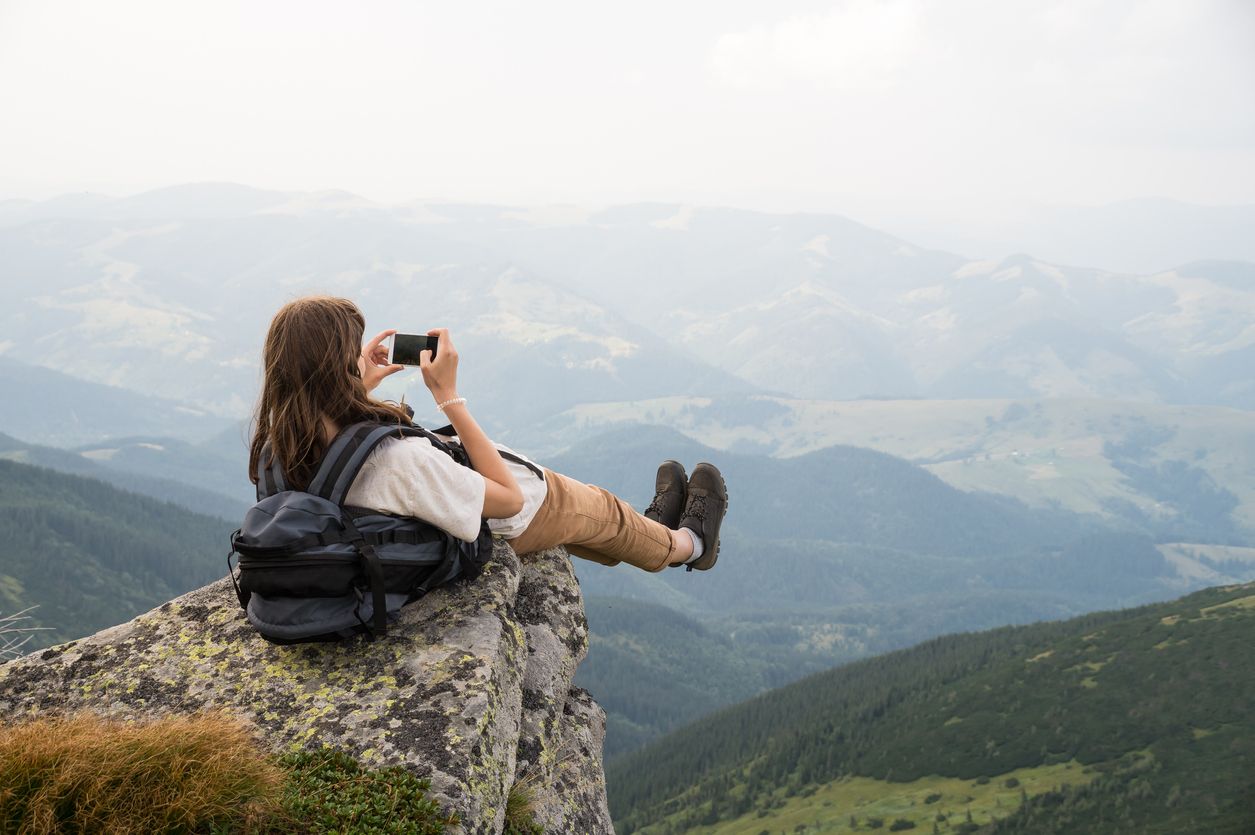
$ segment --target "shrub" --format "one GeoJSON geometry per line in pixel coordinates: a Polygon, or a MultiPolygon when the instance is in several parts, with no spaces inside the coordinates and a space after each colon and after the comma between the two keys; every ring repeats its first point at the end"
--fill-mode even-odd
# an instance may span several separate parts
{"type": "Polygon", "coordinates": [[[314,752],[303,752],[284,756],[279,762],[289,773],[284,790],[282,818],[263,831],[270,833],[344,832],[386,835],[438,835],[457,820],[442,813],[436,803],[426,797],[430,782],[399,766],[371,770],[365,769],[349,754],[332,748],[314,752]]]}
{"type": "Polygon", "coordinates": [[[932,804],[937,802],[942,799],[942,795],[939,793],[930,793],[924,800],[925,804],[932,804]]]}
{"type": "Polygon", "coordinates": [[[912,821],[907,819],[899,818],[893,821],[888,828],[891,831],[902,831],[916,828],[916,824],[912,821]]]}
{"type": "Polygon", "coordinates": [[[129,723],[83,714],[18,724],[0,729],[0,831],[38,834],[66,831],[97,832],[148,832],[187,831],[208,826],[240,828],[254,825],[274,813],[282,780],[281,770],[259,749],[246,726],[226,716],[211,714],[129,723]]]}
{"type": "Polygon", "coordinates": [[[1007,788],[1015,788],[1020,786],[1020,782],[1016,777],[1012,777],[1005,780],[1004,785],[1007,788]]]}

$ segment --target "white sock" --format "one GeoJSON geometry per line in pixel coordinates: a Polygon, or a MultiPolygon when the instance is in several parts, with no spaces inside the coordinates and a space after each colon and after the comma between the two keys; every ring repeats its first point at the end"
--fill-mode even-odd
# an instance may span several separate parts
{"type": "Polygon", "coordinates": [[[693,551],[692,555],[689,559],[685,560],[685,564],[690,563],[700,558],[704,551],[704,545],[702,537],[690,528],[682,527],[681,530],[687,533],[692,541],[693,547],[693,551]]]}

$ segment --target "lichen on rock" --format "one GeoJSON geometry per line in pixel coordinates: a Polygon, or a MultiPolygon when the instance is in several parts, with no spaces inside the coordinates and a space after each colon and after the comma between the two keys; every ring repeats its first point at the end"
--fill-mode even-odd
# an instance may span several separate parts
{"type": "Polygon", "coordinates": [[[519,557],[498,540],[490,563],[477,580],[455,582],[404,608],[386,637],[372,642],[362,638],[331,644],[273,645],[260,638],[245,619],[226,577],[119,626],[0,665],[0,718],[6,720],[87,709],[109,716],[134,718],[219,709],[255,723],[261,742],[276,752],[336,747],[373,766],[402,765],[431,780],[432,796],[460,817],[465,833],[497,833],[503,828],[506,795],[517,778],[541,788],[546,801],[539,816],[549,832],[611,832],[600,759],[605,716],[582,691],[571,691],[571,679],[587,648],[587,628],[578,583],[562,548],[519,557]],[[549,808],[561,800],[562,813],[549,808]]]}

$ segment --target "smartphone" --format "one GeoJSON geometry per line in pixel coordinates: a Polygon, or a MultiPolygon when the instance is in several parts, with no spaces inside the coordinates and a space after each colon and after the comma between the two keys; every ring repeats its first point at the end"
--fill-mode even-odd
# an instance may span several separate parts
{"type": "Polygon", "coordinates": [[[438,337],[424,334],[414,334],[396,333],[393,337],[389,348],[388,363],[393,364],[400,364],[416,366],[420,366],[420,352],[424,350],[430,350],[434,361],[436,354],[438,341],[438,337]]]}

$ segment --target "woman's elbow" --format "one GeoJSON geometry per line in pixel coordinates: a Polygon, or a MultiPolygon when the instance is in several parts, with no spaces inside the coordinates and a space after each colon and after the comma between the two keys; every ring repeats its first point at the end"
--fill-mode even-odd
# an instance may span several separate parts
{"type": "Polygon", "coordinates": [[[522,491],[516,486],[512,489],[501,485],[490,487],[485,496],[484,509],[483,515],[487,518],[494,519],[509,518],[516,515],[522,511],[524,503],[522,491]]]}
{"type": "Polygon", "coordinates": [[[524,505],[524,499],[521,490],[516,489],[510,498],[507,505],[505,514],[503,518],[507,518],[515,516],[522,512],[524,505]]]}
{"type": "Polygon", "coordinates": [[[523,503],[520,497],[519,501],[509,500],[499,502],[490,507],[485,509],[485,518],[492,519],[507,519],[517,515],[523,510],[523,503]]]}

